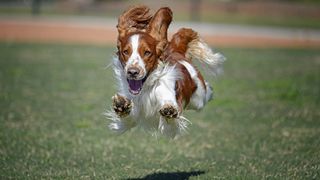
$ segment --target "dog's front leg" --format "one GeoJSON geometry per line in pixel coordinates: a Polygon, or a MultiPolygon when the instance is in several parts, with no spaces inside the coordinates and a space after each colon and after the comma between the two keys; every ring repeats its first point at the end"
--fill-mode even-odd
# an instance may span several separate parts
{"type": "Polygon", "coordinates": [[[110,118],[113,121],[109,124],[109,128],[114,131],[120,133],[120,134],[125,132],[135,126],[136,126],[136,121],[130,117],[130,113],[132,110],[133,105],[132,101],[125,97],[118,94],[117,94],[112,97],[113,108],[112,106],[114,112],[107,114],[110,118]]]}
{"type": "Polygon", "coordinates": [[[112,106],[116,114],[121,118],[127,117],[130,113],[132,108],[132,101],[127,98],[118,94],[117,94],[112,97],[112,106]]]}
{"type": "Polygon", "coordinates": [[[158,102],[160,106],[159,111],[160,115],[159,124],[159,129],[162,134],[168,137],[173,138],[185,130],[188,124],[188,122],[185,118],[181,116],[182,111],[181,113],[182,108],[180,107],[181,103],[178,102],[176,98],[175,86],[172,83],[171,86],[166,85],[160,86],[157,89],[157,90],[156,94],[158,102]]]}
{"type": "Polygon", "coordinates": [[[160,107],[160,108],[159,112],[161,116],[168,120],[171,119],[177,118],[179,114],[178,108],[178,104],[176,99],[176,95],[174,87],[174,85],[169,86],[164,84],[157,87],[156,92],[157,99],[159,103],[160,107]]]}

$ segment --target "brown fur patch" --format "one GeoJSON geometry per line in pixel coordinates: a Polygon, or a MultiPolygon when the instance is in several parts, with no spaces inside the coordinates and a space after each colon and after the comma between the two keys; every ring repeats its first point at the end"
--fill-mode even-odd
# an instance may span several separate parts
{"type": "Polygon", "coordinates": [[[184,107],[186,107],[190,101],[190,99],[197,88],[196,84],[191,77],[187,69],[183,65],[178,62],[181,61],[186,61],[192,65],[197,72],[198,77],[200,80],[204,88],[206,89],[205,82],[203,77],[196,67],[193,66],[191,59],[186,57],[186,53],[188,48],[188,44],[193,40],[199,38],[197,33],[191,29],[181,28],[177,33],[173,35],[171,42],[168,45],[165,52],[163,54],[163,61],[168,62],[175,65],[179,69],[182,74],[183,78],[176,82],[176,95],[177,101],[179,105],[179,109],[181,112],[183,108],[183,102],[185,102],[184,107]]]}
{"type": "Polygon", "coordinates": [[[130,41],[130,37],[134,35],[139,35],[139,39],[138,52],[141,58],[143,59],[147,73],[153,71],[156,67],[158,61],[158,57],[156,51],[157,41],[152,37],[146,33],[142,32],[138,32],[140,33],[132,33],[122,38],[120,38],[120,45],[118,48],[118,52],[119,58],[124,67],[125,65],[132,54],[133,52],[130,41]]]}

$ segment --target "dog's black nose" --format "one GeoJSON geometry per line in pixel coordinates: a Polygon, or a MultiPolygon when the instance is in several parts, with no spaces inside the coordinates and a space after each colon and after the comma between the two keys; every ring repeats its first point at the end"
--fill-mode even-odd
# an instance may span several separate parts
{"type": "Polygon", "coordinates": [[[137,68],[130,68],[127,70],[127,74],[131,77],[134,78],[138,76],[140,72],[141,71],[137,68]]]}

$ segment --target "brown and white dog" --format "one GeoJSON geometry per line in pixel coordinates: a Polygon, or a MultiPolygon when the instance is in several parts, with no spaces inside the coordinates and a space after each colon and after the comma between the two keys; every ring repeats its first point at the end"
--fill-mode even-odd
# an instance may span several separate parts
{"type": "Polygon", "coordinates": [[[224,58],[221,54],[212,52],[208,45],[201,40],[197,33],[191,29],[182,28],[178,32],[174,34],[170,42],[167,41],[167,31],[172,19],[172,11],[167,7],[161,8],[152,16],[149,12],[149,8],[142,6],[130,8],[119,17],[117,28],[119,32],[117,46],[118,50],[117,55],[114,59],[114,72],[119,84],[119,92],[112,98],[113,102],[112,110],[106,113],[112,121],[109,125],[109,128],[117,132],[122,133],[138,125],[148,130],[157,130],[161,133],[172,138],[184,131],[189,123],[189,121],[181,115],[184,109],[191,109],[200,110],[212,97],[213,93],[212,89],[192,63],[192,60],[199,60],[215,74],[220,72],[224,58]]]}

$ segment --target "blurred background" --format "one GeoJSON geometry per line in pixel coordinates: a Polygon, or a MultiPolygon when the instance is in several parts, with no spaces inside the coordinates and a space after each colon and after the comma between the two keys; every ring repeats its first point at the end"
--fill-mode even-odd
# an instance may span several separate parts
{"type": "Polygon", "coordinates": [[[320,0],[162,0],[154,1],[138,0],[0,0],[0,179],[258,179],[320,179],[320,52],[320,0]],[[103,114],[111,106],[111,98],[117,90],[116,83],[110,66],[116,50],[116,31],[117,17],[130,6],[140,4],[148,5],[154,11],[163,6],[169,6],[173,11],[174,19],[169,29],[170,34],[185,26],[196,30],[213,49],[225,55],[224,74],[218,78],[206,77],[214,89],[215,97],[201,112],[185,111],[184,115],[192,122],[186,134],[176,140],[169,140],[160,136],[154,136],[137,128],[119,136],[110,131],[107,126],[109,122],[103,114]]]}
{"type": "Polygon", "coordinates": [[[320,10],[319,12],[320,2],[317,0],[275,0],[271,1],[257,0],[179,0],[173,1],[167,0],[155,1],[102,0],[10,0],[1,0],[0,5],[1,26],[0,39],[12,41],[18,40],[45,41],[58,41],[79,42],[101,44],[114,43],[116,35],[115,28],[117,18],[124,10],[133,5],[144,4],[148,6],[155,11],[160,7],[165,6],[170,6],[174,13],[174,22],[170,30],[171,34],[181,27],[188,26],[200,32],[210,44],[214,44],[218,46],[297,46],[319,46],[319,33],[314,31],[320,28],[320,10]],[[60,31],[53,31],[54,28],[60,28],[60,31]],[[21,28],[25,31],[14,31],[21,28]]]}

